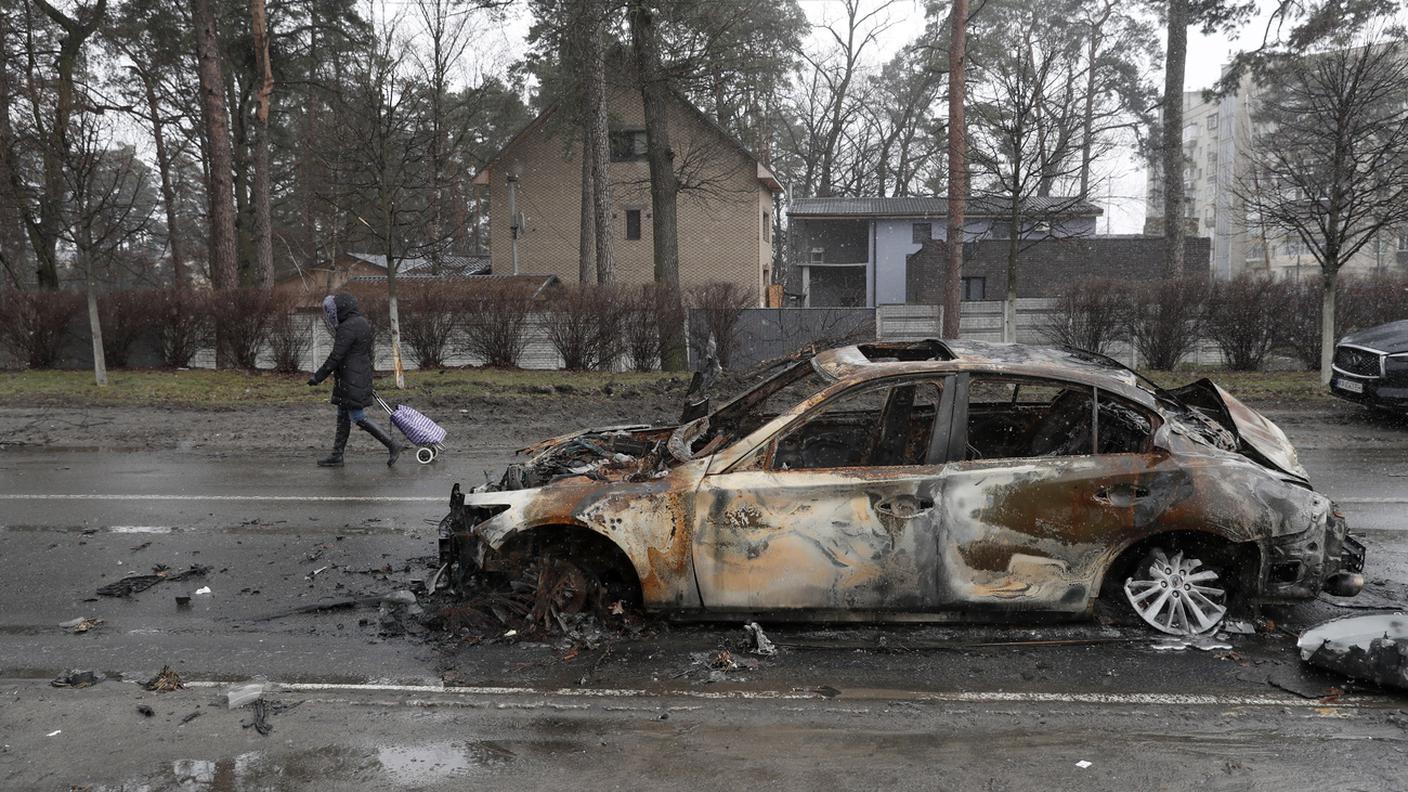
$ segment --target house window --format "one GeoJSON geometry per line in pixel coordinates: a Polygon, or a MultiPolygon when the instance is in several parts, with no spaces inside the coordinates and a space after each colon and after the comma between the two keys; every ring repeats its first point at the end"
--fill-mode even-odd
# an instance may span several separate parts
{"type": "Polygon", "coordinates": [[[772,225],[769,211],[762,211],[762,237],[765,242],[771,242],[772,238],[772,225]]]}
{"type": "Polygon", "coordinates": [[[1208,131],[1215,131],[1218,127],[1218,115],[1214,113],[1207,116],[1206,122],[1208,131]]]}
{"type": "Polygon", "coordinates": [[[609,133],[610,161],[620,162],[625,161],[637,161],[645,159],[646,153],[646,132],[641,129],[614,130],[609,133]]]}
{"type": "Polygon", "coordinates": [[[1397,248],[1398,252],[1408,252],[1408,231],[1401,231],[1398,236],[1398,241],[1397,248]]]}
{"type": "Polygon", "coordinates": [[[825,248],[819,247],[813,247],[810,251],[809,263],[818,264],[825,262],[825,248]]]}
{"type": "Polygon", "coordinates": [[[932,223],[912,223],[912,243],[921,244],[932,238],[932,223]]]}
{"type": "Polygon", "coordinates": [[[628,209],[625,211],[626,227],[625,235],[627,240],[641,240],[641,209],[628,209]]]}
{"type": "Polygon", "coordinates": [[[965,301],[978,301],[985,300],[985,277],[961,277],[961,290],[962,294],[961,299],[965,301]]]}

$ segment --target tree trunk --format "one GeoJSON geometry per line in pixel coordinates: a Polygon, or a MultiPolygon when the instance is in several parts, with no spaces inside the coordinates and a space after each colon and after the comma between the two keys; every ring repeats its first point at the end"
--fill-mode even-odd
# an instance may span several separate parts
{"type": "MultiPolygon", "coordinates": [[[[660,62],[657,33],[653,13],[644,0],[632,0],[630,8],[630,24],[637,69],[640,78],[647,138],[647,156],[651,184],[653,245],[655,282],[663,287],[669,300],[679,301],[679,277],[676,203],[678,188],[668,130],[668,112],[669,90],[660,62]]],[[[663,311],[667,316],[661,329],[661,367],[674,372],[687,368],[687,351],[684,343],[683,330],[674,311],[663,311]]]]}
{"type": "Polygon", "coordinates": [[[97,300],[93,264],[87,253],[79,254],[83,261],[86,278],[86,291],[87,309],[91,334],[95,381],[96,385],[103,387],[108,385],[107,369],[103,344],[103,337],[97,300]]]}
{"type": "Polygon", "coordinates": [[[1014,199],[1009,216],[1010,230],[1008,236],[1007,265],[1007,279],[1003,311],[1004,313],[1002,338],[1004,342],[1016,342],[1016,336],[1018,281],[1018,263],[1021,242],[1019,232],[1021,220],[1020,213],[1020,204],[1014,199]]]}
{"type": "Polygon", "coordinates": [[[271,183],[269,155],[269,124],[270,100],[274,85],[270,62],[265,0],[250,0],[251,24],[254,54],[259,83],[256,92],[256,110],[253,149],[253,173],[254,254],[258,279],[261,286],[267,289],[272,287],[274,278],[271,209],[271,183]]]}
{"type": "Polygon", "coordinates": [[[595,267],[593,253],[594,195],[592,177],[592,155],[591,136],[588,125],[584,123],[582,135],[579,229],[579,282],[583,284],[595,282],[595,267]]]}
{"type": "Polygon", "coordinates": [[[152,125],[152,134],[160,181],[160,185],[167,222],[167,236],[172,266],[172,285],[179,290],[185,286],[185,252],[179,229],[175,192],[171,174],[170,155],[166,145],[164,127],[161,117],[160,108],[151,75],[139,71],[139,76],[143,83],[152,125]]]}
{"type": "Polygon", "coordinates": [[[961,287],[967,185],[966,170],[965,76],[966,19],[968,14],[968,0],[955,0],[951,12],[951,38],[949,52],[949,72],[950,80],[948,118],[948,188],[946,250],[947,254],[943,301],[942,334],[944,338],[957,339],[960,331],[961,287]]]}
{"type": "Polygon", "coordinates": [[[1095,66],[1097,55],[1097,41],[1096,32],[1092,27],[1089,34],[1086,92],[1083,110],[1081,154],[1081,163],[1079,179],[1079,198],[1084,201],[1089,201],[1090,177],[1092,162],[1093,138],[1094,100],[1097,87],[1095,66]]]}
{"type": "Polygon", "coordinates": [[[605,13],[599,0],[588,0],[588,73],[587,86],[588,122],[588,140],[591,150],[591,190],[596,263],[596,282],[604,285],[613,280],[614,256],[610,217],[610,198],[609,167],[610,159],[607,90],[604,33],[605,13]]]}
{"type": "Polygon", "coordinates": [[[394,225],[389,221],[386,230],[388,241],[385,248],[387,280],[389,333],[395,385],[397,389],[405,389],[404,366],[401,352],[398,302],[396,282],[396,271],[399,267],[399,262],[394,256],[394,246],[389,240],[394,239],[394,225]]]}
{"type": "Polygon", "coordinates": [[[1181,277],[1184,270],[1184,151],[1182,138],[1184,81],[1189,17],[1188,0],[1168,0],[1167,45],[1163,102],[1162,157],[1164,181],[1164,225],[1166,274],[1170,277],[1181,277]]]}
{"type": "Polygon", "coordinates": [[[196,29],[196,45],[206,148],[209,162],[208,191],[210,230],[210,279],[216,289],[227,289],[236,286],[236,258],[233,192],[233,156],[230,137],[230,122],[224,95],[225,89],[219,42],[210,0],[192,0],[193,19],[196,29]]]}
{"type": "Polygon", "coordinates": [[[1336,339],[1335,324],[1338,264],[1330,266],[1328,261],[1322,276],[1322,302],[1320,376],[1322,384],[1329,384],[1332,373],[1331,368],[1334,348],[1336,339]]]}

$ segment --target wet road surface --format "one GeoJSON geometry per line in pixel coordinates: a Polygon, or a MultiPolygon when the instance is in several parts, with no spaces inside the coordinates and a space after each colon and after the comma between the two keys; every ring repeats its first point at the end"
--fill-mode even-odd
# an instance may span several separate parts
{"type": "MultiPolygon", "coordinates": [[[[1268,678],[1315,696],[1344,682],[1303,671],[1285,635],[1235,636],[1232,650],[1155,652],[1142,632],[1087,624],[1036,627],[848,628],[768,627],[785,651],[759,668],[711,684],[691,669],[691,654],[739,639],[737,625],[651,625],[642,638],[572,654],[549,644],[492,644],[449,652],[428,642],[385,635],[375,605],[289,615],[298,606],[379,595],[412,585],[429,571],[449,482],[476,482],[501,466],[518,437],[420,466],[408,459],[389,472],[371,452],[353,456],[342,470],[318,470],[303,455],[22,449],[0,451],[0,789],[55,789],[86,783],[97,789],[314,789],[455,788],[480,781],[502,789],[636,788],[666,780],[690,788],[953,788],[957,789],[1304,788],[1308,778],[1353,789],[1402,788],[1408,700],[1365,690],[1326,702],[1289,693],[1268,678]],[[285,704],[268,738],[240,725],[251,713],[217,706],[224,682],[259,676],[300,686],[275,694],[285,704]],[[165,664],[202,686],[160,695],[116,679],[84,690],[50,689],[46,681],[67,668],[89,668],[131,681],[149,676],[165,664]],[[97,587],[154,565],[211,567],[202,578],[163,584],[123,599],[95,597],[97,587]],[[83,615],[105,620],[91,632],[74,636],[56,625],[83,615]],[[1035,638],[1059,642],[1039,649],[996,645],[1035,638]],[[151,719],[136,713],[138,702],[155,708],[151,719]]],[[[1359,427],[1374,443],[1338,442],[1288,427],[1318,488],[1335,498],[1370,548],[1368,603],[1400,605],[1408,570],[1408,444],[1401,432],[1359,427]]],[[[1345,613],[1323,602],[1276,616],[1291,627],[1345,613]]]]}

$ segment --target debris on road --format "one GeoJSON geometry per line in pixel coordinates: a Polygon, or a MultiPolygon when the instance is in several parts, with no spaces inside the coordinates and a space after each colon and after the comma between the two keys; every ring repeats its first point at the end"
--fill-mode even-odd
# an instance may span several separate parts
{"type": "Polygon", "coordinates": [[[202,714],[199,710],[190,713],[183,717],[178,725],[186,725],[202,714]]]}
{"type": "Polygon", "coordinates": [[[84,670],[72,669],[64,672],[50,682],[50,686],[57,687],[86,688],[97,684],[104,678],[92,670],[84,670]]]}
{"type": "Polygon", "coordinates": [[[55,730],[45,735],[51,738],[56,736],[62,733],[62,730],[55,730]]]}
{"type": "Polygon", "coordinates": [[[1209,635],[1174,636],[1169,635],[1156,639],[1149,646],[1158,651],[1180,651],[1191,648],[1207,651],[1232,649],[1232,645],[1223,636],[1209,635]]]}
{"type": "Polygon", "coordinates": [[[159,673],[150,679],[143,683],[143,688],[149,691],[168,692],[185,688],[180,675],[168,666],[164,665],[159,673]]]}
{"type": "Polygon", "coordinates": [[[190,568],[173,574],[165,565],[159,564],[153,567],[153,573],[145,575],[131,575],[100,587],[96,593],[101,596],[118,597],[127,597],[163,582],[176,582],[195,577],[203,577],[210,572],[211,567],[194,563],[190,568]]]}
{"type": "Polygon", "coordinates": [[[155,714],[153,708],[148,705],[141,704],[136,707],[138,712],[145,717],[153,717],[155,714]]]}
{"type": "Polygon", "coordinates": [[[85,633],[104,622],[102,618],[84,617],[80,617],[57,624],[60,628],[68,630],[74,634],[78,634],[85,633]]]}
{"type": "Polygon", "coordinates": [[[228,709],[236,709],[244,706],[252,702],[260,700],[269,687],[267,681],[253,681],[255,682],[239,683],[230,686],[226,691],[227,705],[228,709]]]}
{"type": "Polygon", "coordinates": [[[764,632],[760,625],[756,622],[748,622],[744,628],[750,643],[750,651],[760,656],[771,657],[777,655],[777,648],[764,632]]]}
{"type": "Polygon", "coordinates": [[[1094,764],[1087,760],[1083,760],[1076,762],[1075,767],[1082,769],[1086,769],[1092,766],[1094,764]]]}
{"type": "Polygon", "coordinates": [[[209,586],[205,586],[198,589],[193,593],[196,595],[210,595],[213,593],[211,588],[209,586]]]}
{"type": "Polygon", "coordinates": [[[267,736],[273,731],[273,727],[269,720],[271,712],[271,704],[260,697],[252,702],[253,715],[250,721],[240,723],[243,728],[253,728],[262,736],[267,736]]]}
{"type": "Polygon", "coordinates": [[[1306,631],[1297,643],[1303,661],[1315,666],[1381,685],[1408,689],[1408,613],[1395,613],[1347,617],[1327,622],[1306,631]]]}

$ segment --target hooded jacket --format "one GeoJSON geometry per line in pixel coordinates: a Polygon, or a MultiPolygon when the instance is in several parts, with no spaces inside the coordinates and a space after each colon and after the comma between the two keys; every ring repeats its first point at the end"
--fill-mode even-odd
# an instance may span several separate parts
{"type": "Polygon", "coordinates": [[[373,404],[373,334],[371,325],[359,311],[355,298],[351,294],[340,293],[332,297],[336,313],[335,338],[332,350],[326,360],[313,376],[320,383],[332,374],[336,380],[331,399],[331,403],[348,408],[364,408],[373,404]]]}

